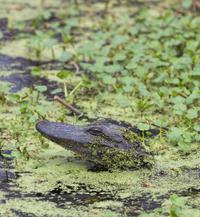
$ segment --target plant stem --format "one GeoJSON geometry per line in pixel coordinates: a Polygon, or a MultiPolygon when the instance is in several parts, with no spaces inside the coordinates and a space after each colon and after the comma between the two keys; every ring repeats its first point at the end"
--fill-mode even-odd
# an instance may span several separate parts
{"type": "Polygon", "coordinates": [[[63,83],[64,87],[64,91],[65,99],[66,99],[68,95],[67,86],[66,82],[63,83]]]}
{"type": "Polygon", "coordinates": [[[76,90],[82,85],[82,81],[80,81],[70,93],[69,95],[71,95],[69,96],[73,95],[76,90]]]}
{"type": "Polygon", "coordinates": [[[63,105],[68,109],[74,113],[75,114],[79,116],[84,114],[83,113],[71,105],[69,104],[64,100],[58,96],[55,96],[54,99],[55,100],[62,104],[63,105]]]}

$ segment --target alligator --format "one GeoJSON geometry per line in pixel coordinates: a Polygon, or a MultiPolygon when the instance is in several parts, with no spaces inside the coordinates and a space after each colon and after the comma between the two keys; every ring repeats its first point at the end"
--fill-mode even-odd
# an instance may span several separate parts
{"type": "Polygon", "coordinates": [[[149,150],[148,152],[145,144],[146,138],[154,137],[160,133],[160,130],[155,128],[144,131],[142,131],[135,127],[125,122],[120,122],[110,119],[102,119],[95,122],[88,124],[84,126],[67,124],[58,122],[51,122],[47,120],[42,120],[36,124],[36,128],[43,136],[65,148],[70,150],[74,152],[83,158],[96,164],[101,166],[106,169],[114,168],[127,169],[135,169],[143,167],[149,168],[153,165],[154,161],[153,155],[149,150]]]}

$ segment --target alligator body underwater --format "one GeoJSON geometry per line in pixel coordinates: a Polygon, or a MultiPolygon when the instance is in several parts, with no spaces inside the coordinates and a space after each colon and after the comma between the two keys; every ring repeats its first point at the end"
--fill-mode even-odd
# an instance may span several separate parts
{"type": "Polygon", "coordinates": [[[151,129],[146,131],[142,131],[124,122],[119,122],[109,119],[103,119],[96,122],[83,126],[79,126],[44,120],[37,123],[36,128],[43,136],[67,149],[68,149],[76,153],[85,159],[90,161],[107,169],[112,168],[120,168],[122,169],[131,168],[150,167],[153,162],[153,157],[151,153],[147,151],[145,147],[144,142],[141,138],[155,136],[159,133],[159,129],[151,129]]]}

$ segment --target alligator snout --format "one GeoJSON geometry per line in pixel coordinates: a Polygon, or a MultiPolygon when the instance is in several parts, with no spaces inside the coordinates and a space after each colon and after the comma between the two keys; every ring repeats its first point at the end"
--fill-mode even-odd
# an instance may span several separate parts
{"type": "Polygon", "coordinates": [[[36,125],[37,132],[38,131],[41,133],[45,132],[45,130],[48,126],[50,122],[46,120],[45,120],[38,122],[36,125]]]}

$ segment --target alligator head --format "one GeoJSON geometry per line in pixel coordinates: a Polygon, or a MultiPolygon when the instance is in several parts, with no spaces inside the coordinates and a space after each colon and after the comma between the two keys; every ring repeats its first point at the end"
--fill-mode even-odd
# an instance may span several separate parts
{"type": "MultiPolygon", "coordinates": [[[[78,154],[82,157],[97,164],[99,164],[107,168],[113,167],[126,168],[137,168],[143,166],[150,166],[152,162],[152,155],[146,151],[145,147],[141,139],[142,131],[127,124],[109,119],[105,119],[89,124],[85,126],[79,126],[44,120],[37,123],[36,128],[43,136],[67,149],[68,149],[78,154]]],[[[158,132],[155,130],[150,130],[149,132],[145,132],[146,136],[148,133],[155,134],[158,132]]]]}

